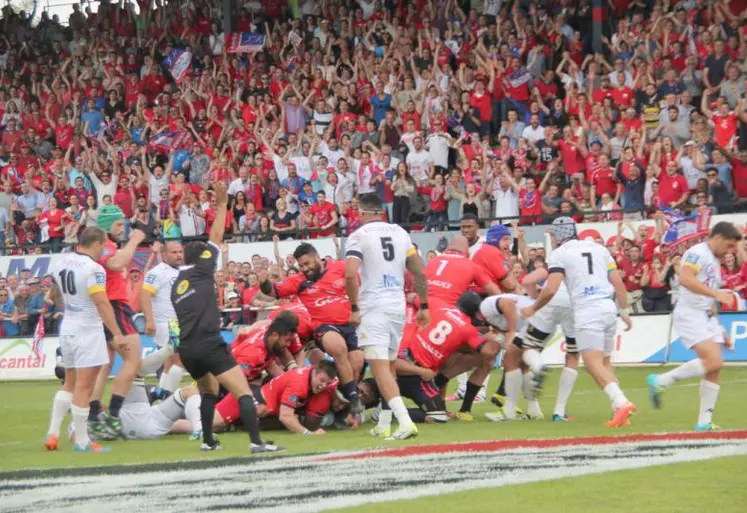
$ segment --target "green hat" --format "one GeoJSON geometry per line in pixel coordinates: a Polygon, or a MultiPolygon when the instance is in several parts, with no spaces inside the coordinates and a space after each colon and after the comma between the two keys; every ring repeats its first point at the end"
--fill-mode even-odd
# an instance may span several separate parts
{"type": "Polygon", "coordinates": [[[112,225],[117,221],[125,218],[125,216],[122,210],[118,206],[112,205],[103,205],[99,210],[98,215],[97,226],[109,233],[111,232],[112,225]]]}

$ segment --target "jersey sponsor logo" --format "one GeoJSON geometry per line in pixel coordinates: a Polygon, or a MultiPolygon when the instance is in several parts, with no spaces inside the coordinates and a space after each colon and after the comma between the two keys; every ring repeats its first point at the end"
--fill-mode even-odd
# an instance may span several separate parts
{"type": "Polygon", "coordinates": [[[182,295],[183,294],[188,290],[189,286],[189,281],[187,280],[182,280],[178,285],[176,291],[178,295],[182,295]]]}
{"type": "Polygon", "coordinates": [[[105,246],[102,257],[105,257],[111,255],[113,252],[111,248],[105,246]]]}
{"type": "Polygon", "coordinates": [[[201,255],[200,257],[203,259],[208,259],[212,258],[213,254],[210,250],[204,250],[201,255]]]}
{"type": "Polygon", "coordinates": [[[148,274],[146,277],[145,282],[147,284],[151,284],[151,285],[155,284],[156,280],[156,276],[152,274],[148,274]]]}
{"type": "Polygon", "coordinates": [[[298,401],[298,397],[295,395],[291,394],[289,397],[289,401],[295,403],[298,401]]]}
{"type": "Polygon", "coordinates": [[[96,284],[105,285],[106,283],[106,277],[105,273],[96,272],[95,276],[95,280],[96,284]]]}
{"type": "Polygon", "coordinates": [[[685,255],[685,262],[688,263],[693,264],[697,264],[698,262],[698,255],[694,253],[689,253],[685,255]]]}
{"type": "Polygon", "coordinates": [[[316,300],[314,304],[319,307],[321,307],[330,304],[340,302],[345,300],[342,298],[333,297],[329,297],[327,298],[321,298],[316,300]]]}

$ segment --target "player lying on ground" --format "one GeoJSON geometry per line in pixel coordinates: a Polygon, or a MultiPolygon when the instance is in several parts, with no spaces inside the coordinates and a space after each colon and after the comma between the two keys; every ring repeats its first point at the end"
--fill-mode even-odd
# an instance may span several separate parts
{"type": "Polygon", "coordinates": [[[702,377],[700,384],[700,408],[695,431],[709,431],[716,428],[712,422],[712,417],[720,389],[719,380],[723,364],[722,347],[733,349],[733,342],[719,322],[717,303],[728,304],[733,300],[732,291],[719,290],[721,279],[719,258],[735,252],[742,237],[740,230],[731,223],[719,222],[713,227],[707,240],[688,249],[683,256],[679,276],[681,289],[673,314],[674,327],[683,345],[696,353],[698,357],[666,373],[649,375],[647,380],[653,405],[657,409],[661,407],[661,395],[666,388],[679,381],[702,377]]]}
{"type": "Polygon", "coordinates": [[[295,296],[303,303],[312,319],[315,329],[315,339],[319,348],[334,359],[340,379],[342,394],[352,403],[354,413],[360,413],[364,410],[358,394],[356,383],[364,364],[362,351],[359,350],[356,329],[350,323],[351,307],[345,291],[345,263],[338,261],[323,261],[314,246],[308,243],[301,243],[293,253],[301,272],[290,276],[284,280],[272,283],[268,272],[263,270],[258,275],[261,290],[265,294],[280,298],[295,296]]]}
{"type": "Polygon", "coordinates": [[[112,342],[117,346],[124,344],[114,311],[106,295],[106,272],[98,262],[108,242],[106,232],[98,228],[90,227],[82,232],[76,252],[65,255],[51,273],[67,307],[60,329],[60,343],[63,363],[66,371],[63,387],[55,394],[45,446],[48,450],[59,450],[60,426],[69,408],[76,430],[73,450],[77,452],[101,452],[108,450],[92,442],[88,436],[87,421],[89,417],[89,403],[98,374],[109,362],[104,326],[108,328],[113,337],[112,342]]]}
{"type": "Polygon", "coordinates": [[[485,378],[485,374],[490,372],[500,347],[493,333],[487,333],[482,336],[474,324],[479,324],[482,319],[479,309],[480,297],[476,292],[465,292],[455,307],[437,300],[430,303],[430,324],[422,329],[409,318],[404,334],[399,356],[395,364],[402,395],[412,400],[426,412],[426,420],[444,423],[447,419],[442,393],[450,378],[458,375],[468,369],[475,368],[469,378],[467,390],[458,417],[463,420],[472,420],[471,409],[473,401],[485,378]]]}
{"type": "MultiPolygon", "coordinates": [[[[307,367],[286,371],[262,386],[252,385],[254,396],[257,401],[257,411],[260,418],[277,417],[284,427],[292,432],[304,435],[314,434],[318,435],[326,433],[320,428],[321,420],[330,410],[338,383],[335,364],[327,360],[322,360],[313,367],[307,367]],[[308,423],[304,426],[297,417],[302,413],[308,423]]],[[[215,430],[227,428],[238,418],[238,404],[230,394],[218,403],[213,426],[215,430]]]]}

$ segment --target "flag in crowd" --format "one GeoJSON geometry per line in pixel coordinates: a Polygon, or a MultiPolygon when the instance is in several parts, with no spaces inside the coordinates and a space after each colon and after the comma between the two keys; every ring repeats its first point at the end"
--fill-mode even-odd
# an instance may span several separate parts
{"type": "Polygon", "coordinates": [[[506,78],[507,82],[511,88],[516,88],[528,82],[531,78],[531,74],[527,68],[522,66],[518,68],[514,71],[506,78]]]}
{"type": "Polygon", "coordinates": [[[181,82],[186,75],[190,67],[192,59],[192,55],[191,53],[181,49],[173,49],[169,55],[161,62],[169,71],[174,79],[177,83],[181,82]]]}
{"type": "Polygon", "coordinates": [[[39,317],[34,333],[32,345],[32,351],[34,355],[36,361],[41,360],[43,351],[43,340],[45,335],[44,320],[43,315],[39,315],[39,317]]]}
{"type": "Polygon", "coordinates": [[[149,144],[156,148],[157,151],[168,154],[170,150],[174,149],[175,150],[184,146],[186,141],[187,143],[191,134],[185,131],[175,131],[173,132],[165,132],[157,134],[150,139],[149,144]]]}
{"type": "Polygon", "coordinates": [[[264,35],[252,32],[239,32],[226,35],[226,51],[229,53],[251,53],[261,51],[264,47],[266,39],[264,35]]]}
{"type": "Polygon", "coordinates": [[[699,213],[697,213],[682,217],[671,223],[669,228],[662,239],[662,243],[670,245],[676,245],[687,241],[695,237],[707,235],[710,226],[711,214],[710,209],[699,213]]]}

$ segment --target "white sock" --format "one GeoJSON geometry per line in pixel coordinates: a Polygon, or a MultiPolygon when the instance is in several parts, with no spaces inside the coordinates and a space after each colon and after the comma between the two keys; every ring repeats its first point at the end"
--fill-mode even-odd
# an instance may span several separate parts
{"type": "Polygon", "coordinates": [[[522,386],[522,373],[520,369],[516,369],[505,373],[505,381],[506,401],[503,408],[504,414],[509,418],[515,418],[515,410],[516,406],[522,386]]]}
{"type": "Polygon", "coordinates": [[[578,374],[577,370],[566,367],[565,366],[562,371],[559,383],[554,413],[562,417],[566,415],[566,406],[575,384],[578,374]]]}
{"type": "MultiPolygon", "coordinates": [[[[388,403],[390,410],[396,418],[399,424],[399,429],[401,429],[409,426],[413,423],[409,415],[409,413],[401,396],[397,396],[388,401],[388,403]]],[[[385,413],[383,409],[381,413],[385,413]]]]}
{"type": "Polygon", "coordinates": [[[628,401],[626,397],[617,382],[612,382],[605,386],[603,390],[608,396],[610,400],[611,406],[614,411],[624,406],[628,401]]]}
{"type": "Polygon", "coordinates": [[[192,426],[192,432],[201,430],[201,417],[200,410],[201,398],[199,394],[191,395],[185,402],[184,409],[185,416],[192,426]]]}
{"type": "Polygon", "coordinates": [[[527,400],[527,414],[531,417],[540,417],[543,415],[541,409],[538,399],[534,398],[527,400]]]}
{"type": "Polygon", "coordinates": [[[703,379],[700,383],[700,408],[698,422],[699,425],[708,424],[712,423],[712,416],[717,400],[720,388],[720,385],[703,379]]]}
{"type": "Polygon", "coordinates": [[[87,427],[87,422],[90,408],[88,407],[83,408],[73,404],[70,406],[75,432],[75,445],[81,448],[85,448],[90,442],[87,427]]]}
{"type": "Polygon", "coordinates": [[[172,392],[178,388],[185,373],[186,373],[185,369],[177,365],[172,365],[170,369],[162,374],[159,380],[159,387],[167,391],[172,392]]]}
{"type": "Polygon", "coordinates": [[[54,435],[59,437],[61,424],[64,419],[71,404],[72,398],[72,393],[64,390],[58,390],[54,396],[49,427],[48,431],[48,435],[54,435]]]}
{"type": "Polygon", "coordinates": [[[468,371],[457,376],[458,387],[456,391],[456,395],[460,395],[463,397],[466,390],[466,384],[469,378],[470,373],[468,371]]]}
{"type": "Polygon", "coordinates": [[[662,387],[667,387],[678,381],[702,377],[706,373],[705,368],[701,359],[695,358],[663,374],[659,375],[657,382],[658,385],[662,387]]]}
{"type": "Polygon", "coordinates": [[[543,365],[540,352],[534,349],[528,349],[522,352],[522,360],[532,372],[536,375],[541,374],[543,365]]]}
{"type": "Polygon", "coordinates": [[[522,374],[522,393],[524,398],[528,401],[534,397],[533,388],[533,376],[531,372],[526,372],[522,374]]]}
{"type": "Polygon", "coordinates": [[[393,415],[391,409],[385,409],[383,407],[379,413],[378,423],[378,427],[382,429],[390,429],[393,415]]]}
{"type": "Polygon", "coordinates": [[[174,354],[173,348],[169,343],[143,357],[140,370],[140,374],[143,376],[152,375],[161,367],[166,359],[174,354]]]}

